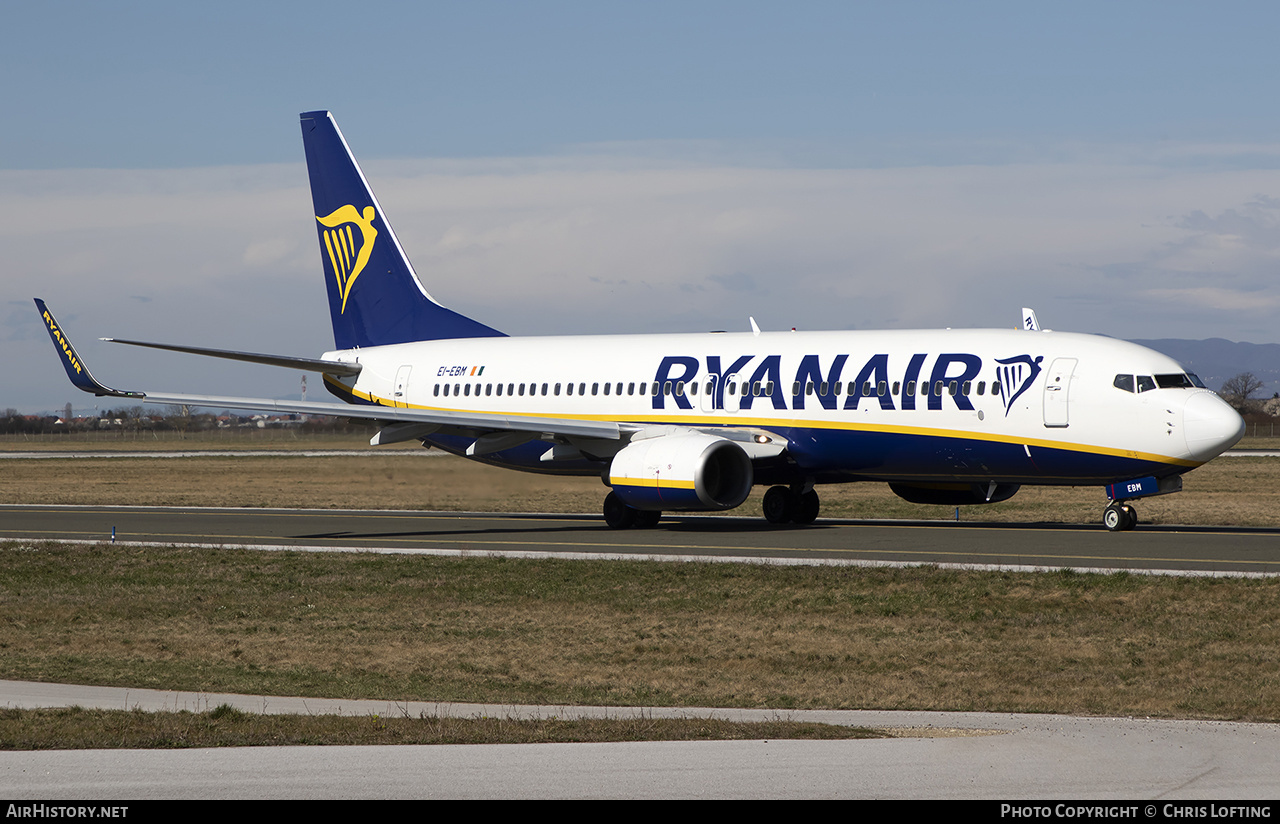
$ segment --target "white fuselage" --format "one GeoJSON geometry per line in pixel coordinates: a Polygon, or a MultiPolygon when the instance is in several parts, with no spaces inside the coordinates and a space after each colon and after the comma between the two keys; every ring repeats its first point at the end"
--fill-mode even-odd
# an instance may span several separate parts
{"type": "MultiPolygon", "coordinates": [[[[325,360],[359,361],[364,369],[356,379],[326,379],[332,392],[354,402],[432,409],[622,422],[649,427],[673,426],[707,431],[729,427],[766,432],[787,440],[788,462],[756,482],[806,478],[820,483],[846,480],[955,481],[999,480],[1020,483],[1106,483],[1143,475],[1167,476],[1182,473],[1216,456],[1240,438],[1240,417],[1210,391],[1168,377],[1186,375],[1182,366],[1162,354],[1124,341],[1084,334],[1006,330],[894,331],[808,332],[451,339],[327,353],[325,360]]],[[[486,455],[489,462],[538,471],[566,471],[539,458],[548,443],[486,455]]],[[[469,440],[442,435],[428,440],[453,451],[463,451],[469,440]]]]}

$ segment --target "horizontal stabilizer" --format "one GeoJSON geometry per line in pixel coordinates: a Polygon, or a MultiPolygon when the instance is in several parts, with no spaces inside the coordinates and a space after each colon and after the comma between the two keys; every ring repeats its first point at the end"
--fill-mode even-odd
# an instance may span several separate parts
{"type": "Polygon", "coordinates": [[[338,376],[355,376],[360,374],[362,368],[360,364],[315,359],[242,352],[236,351],[155,343],[112,338],[100,338],[104,341],[207,356],[322,373],[338,376]]]}

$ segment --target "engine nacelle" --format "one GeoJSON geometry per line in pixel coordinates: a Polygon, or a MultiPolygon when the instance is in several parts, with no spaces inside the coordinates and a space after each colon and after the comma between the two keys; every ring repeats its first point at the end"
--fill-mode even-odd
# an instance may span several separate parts
{"type": "Polygon", "coordinates": [[[609,471],[609,483],[618,497],[630,507],[641,510],[727,510],[738,506],[747,498],[753,483],[752,462],[741,447],[733,441],[701,433],[681,433],[634,441],[614,456],[609,471]]]}
{"type": "Polygon", "coordinates": [[[1020,484],[1004,483],[938,483],[924,484],[890,483],[890,489],[898,496],[912,503],[949,505],[953,506],[1002,502],[1012,497],[1020,488],[1020,484]]]}

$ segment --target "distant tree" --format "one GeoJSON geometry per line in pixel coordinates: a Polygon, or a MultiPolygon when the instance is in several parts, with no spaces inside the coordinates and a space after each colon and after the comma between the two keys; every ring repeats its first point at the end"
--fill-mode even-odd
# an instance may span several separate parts
{"type": "Polygon", "coordinates": [[[1247,372],[1238,374],[1224,382],[1220,391],[1221,397],[1239,411],[1245,411],[1250,404],[1252,395],[1262,389],[1265,384],[1252,373],[1247,372]]]}

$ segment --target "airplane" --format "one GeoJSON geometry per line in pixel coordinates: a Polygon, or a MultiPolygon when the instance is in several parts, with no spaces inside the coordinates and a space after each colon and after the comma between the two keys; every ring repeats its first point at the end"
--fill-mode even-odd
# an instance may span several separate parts
{"type": "Polygon", "coordinates": [[[371,445],[411,440],[492,465],[539,473],[599,476],[607,488],[602,514],[610,528],[653,528],[665,511],[728,511],[744,503],[754,485],[766,485],[762,515],[771,524],[811,524],[820,513],[819,484],[882,481],[907,502],[958,506],[1006,501],[1024,485],[1096,485],[1105,488],[1102,522],[1111,531],[1131,530],[1138,523],[1132,500],[1180,491],[1183,475],[1237,443],[1245,424],[1234,410],[1175,360],[1149,349],[1110,337],[1042,330],[1033,310],[1023,308],[1020,328],[803,332],[752,331],[635,335],[512,337],[441,305],[425,289],[330,112],[316,110],[299,115],[336,349],[314,359],[107,338],[114,342],[318,372],[340,404],[116,390],[95,380],[42,299],[35,302],[71,382],[85,392],[154,403],[344,416],[374,420],[380,427],[371,445]]]}

